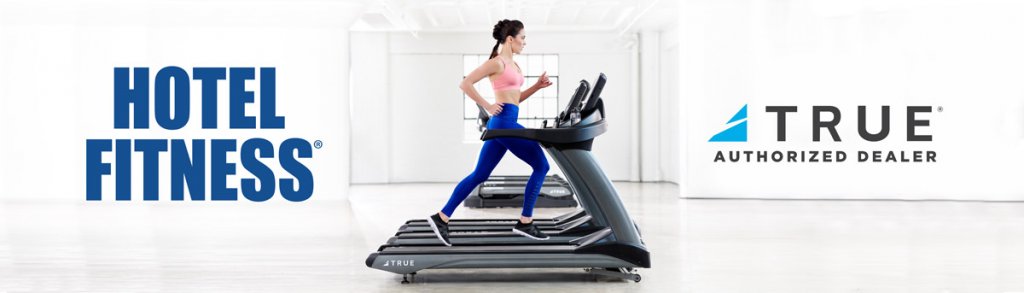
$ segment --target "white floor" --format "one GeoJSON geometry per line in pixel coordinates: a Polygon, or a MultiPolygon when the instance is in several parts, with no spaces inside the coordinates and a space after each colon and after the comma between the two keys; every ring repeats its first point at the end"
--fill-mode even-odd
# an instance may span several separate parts
{"type": "MultiPolygon", "coordinates": [[[[462,270],[422,272],[414,285],[401,285],[400,276],[364,267],[364,259],[391,235],[405,220],[434,212],[444,203],[454,184],[409,184],[353,186],[349,200],[314,199],[303,203],[273,202],[168,202],[0,201],[0,292],[40,291],[305,292],[462,292],[466,291],[611,292],[627,291],[684,292],[1024,292],[1024,203],[730,200],[679,200],[675,184],[616,183],[625,204],[640,226],[652,255],[653,268],[640,271],[644,280],[636,283],[594,277],[575,270],[462,270]]],[[[516,216],[518,209],[458,209],[456,218],[516,216]]],[[[565,213],[567,209],[537,209],[536,216],[545,217],[565,213]]]]}

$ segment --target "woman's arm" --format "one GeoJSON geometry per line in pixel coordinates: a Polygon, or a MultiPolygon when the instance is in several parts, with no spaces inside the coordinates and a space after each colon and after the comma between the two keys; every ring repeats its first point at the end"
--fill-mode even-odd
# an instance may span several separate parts
{"type": "Polygon", "coordinates": [[[536,83],[525,90],[521,92],[521,95],[519,101],[521,104],[525,100],[531,96],[537,91],[552,85],[552,83],[547,76],[545,71],[538,79],[536,83]]]}
{"type": "Polygon", "coordinates": [[[474,87],[473,85],[485,77],[500,71],[500,66],[495,59],[490,59],[468,74],[462,81],[459,86],[460,89],[475,102],[486,110],[489,114],[494,115],[501,110],[499,105],[488,103],[479,93],[474,87]]]}
{"type": "Polygon", "coordinates": [[[539,89],[536,83],[534,85],[521,92],[521,95],[519,101],[521,103],[528,98],[534,94],[539,89]]]}

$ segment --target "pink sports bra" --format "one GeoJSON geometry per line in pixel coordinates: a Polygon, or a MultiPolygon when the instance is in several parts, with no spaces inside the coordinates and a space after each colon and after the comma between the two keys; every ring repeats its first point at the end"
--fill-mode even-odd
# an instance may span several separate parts
{"type": "Polygon", "coordinates": [[[509,90],[520,90],[520,89],[524,82],[524,77],[506,63],[504,61],[502,57],[496,57],[505,65],[504,71],[495,79],[492,80],[492,86],[495,92],[509,90]]]}

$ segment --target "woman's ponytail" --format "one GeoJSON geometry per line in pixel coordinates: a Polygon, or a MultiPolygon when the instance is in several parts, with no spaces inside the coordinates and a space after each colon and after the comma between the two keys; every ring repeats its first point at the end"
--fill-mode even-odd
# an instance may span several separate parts
{"type": "Polygon", "coordinates": [[[498,41],[493,47],[489,59],[492,59],[498,55],[498,54],[497,50],[500,44],[500,41],[498,41]]]}

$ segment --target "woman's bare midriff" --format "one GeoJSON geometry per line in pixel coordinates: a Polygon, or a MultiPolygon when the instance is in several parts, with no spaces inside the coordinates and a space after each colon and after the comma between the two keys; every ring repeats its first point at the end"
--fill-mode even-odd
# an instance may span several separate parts
{"type": "Polygon", "coordinates": [[[505,90],[507,91],[495,92],[495,103],[500,104],[512,104],[518,106],[521,93],[519,90],[505,90]]]}

